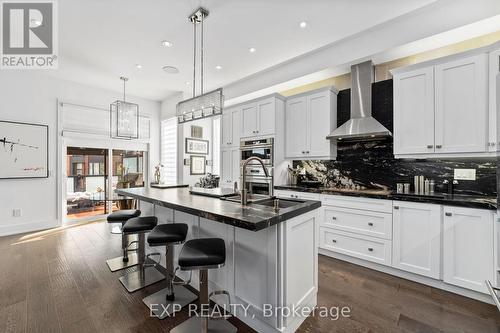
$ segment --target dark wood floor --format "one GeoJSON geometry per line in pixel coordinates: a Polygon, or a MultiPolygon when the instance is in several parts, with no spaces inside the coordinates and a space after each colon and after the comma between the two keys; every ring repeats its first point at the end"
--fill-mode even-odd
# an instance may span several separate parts
{"type": "MultiPolygon", "coordinates": [[[[183,311],[174,318],[161,321],[150,317],[148,310],[142,303],[142,298],[164,287],[161,283],[129,295],[118,281],[118,277],[126,272],[110,273],[104,259],[119,255],[120,236],[110,234],[107,223],[99,222],[38,233],[0,238],[0,332],[165,332],[187,318],[187,311],[183,311]]],[[[320,256],[319,293],[319,306],[351,307],[351,316],[334,321],[328,318],[311,317],[300,327],[301,332],[500,332],[500,317],[495,307],[432,288],[329,258],[320,256]]],[[[235,319],[231,319],[241,332],[253,332],[249,328],[235,319]]]]}

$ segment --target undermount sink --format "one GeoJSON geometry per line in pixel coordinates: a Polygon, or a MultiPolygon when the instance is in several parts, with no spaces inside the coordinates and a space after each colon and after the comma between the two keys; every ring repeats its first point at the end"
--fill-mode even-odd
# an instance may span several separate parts
{"type": "Polygon", "coordinates": [[[275,207],[275,200],[279,200],[278,203],[278,208],[287,208],[304,203],[304,201],[291,200],[283,199],[266,199],[268,200],[261,201],[254,204],[255,205],[271,207],[275,207]]]}
{"type": "MultiPolygon", "coordinates": [[[[269,195],[252,194],[248,194],[247,200],[248,200],[247,204],[254,204],[259,203],[263,201],[272,200],[272,197],[268,196],[269,195]]],[[[237,202],[241,202],[241,196],[239,195],[235,195],[233,196],[229,196],[225,198],[220,198],[228,201],[237,202]]]]}

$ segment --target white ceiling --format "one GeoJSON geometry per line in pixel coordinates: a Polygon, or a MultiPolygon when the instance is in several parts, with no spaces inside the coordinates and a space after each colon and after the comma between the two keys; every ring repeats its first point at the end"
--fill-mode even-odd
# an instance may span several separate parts
{"type": "Polygon", "coordinates": [[[435,1],[433,0],[253,0],[174,0],[59,0],[59,25],[60,65],[58,71],[51,74],[70,80],[117,91],[121,89],[120,75],[124,74],[130,77],[128,91],[132,95],[161,101],[175,92],[189,90],[186,81],[192,81],[193,29],[187,18],[200,4],[209,10],[210,14],[205,23],[205,91],[234,82],[303,54],[340,40],[418,9],[435,1]],[[179,68],[180,74],[167,74],[160,68],[166,64],[179,68]],[[170,49],[159,46],[161,40],[170,40],[174,45],[170,49]],[[299,28],[300,21],[306,21],[308,25],[306,29],[299,28]],[[257,53],[248,52],[249,47],[256,47],[257,53]],[[135,64],[140,64],[144,67],[139,70],[135,68],[135,64]],[[222,66],[222,70],[215,70],[216,65],[222,66]]]}

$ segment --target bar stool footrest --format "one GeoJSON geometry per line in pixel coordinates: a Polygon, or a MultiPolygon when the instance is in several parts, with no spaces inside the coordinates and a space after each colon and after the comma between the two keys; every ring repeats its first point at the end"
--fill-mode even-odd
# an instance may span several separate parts
{"type": "MultiPolygon", "coordinates": [[[[228,304],[231,305],[231,298],[229,293],[225,290],[216,290],[218,291],[214,291],[209,294],[209,300],[210,300],[212,296],[220,295],[224,295],[226,296],[228,300],[228,304]]],[[[230,314],[218,316],[214,315],[210,316],[211,319],[216,320],[225,320],[233,316],[229,313],[230,314]]],[[[225,306],[221,306],[219,305],[214,301],[215,302],[217,307],[218,307],[226,312],[228,312],[225,306]]],[[[210,307],[210,313],[216,313],[214,307],[210,307]]],[[[221,312],[220,310],[216,312],[221,312]]]]}
{"type": "Polygon", "coordinates": [[[152,253],[150,253],[146,255],[146,262],[144,265],[144,267],[155,267],[159,265],[160,264],[161,254],[162,253],[156,252],[152,253]],[[150,258],[154,256],[156,256],[158,257],[158,261],[150,258]]]}
{"type": "Polygon", "coordinates": [[[192,271],[189,272],[189,276],[188,280],[184,280],[177,276],[176,273],[179,269],[179,267],[176,267],[174,271],[174,274],[172,279],[172,283],[173,285],[184,286],[188,285],[191,283],[192,275],[192,271]],[[180,280],[181,281],[176,281],[176,279],[180,280]]]}

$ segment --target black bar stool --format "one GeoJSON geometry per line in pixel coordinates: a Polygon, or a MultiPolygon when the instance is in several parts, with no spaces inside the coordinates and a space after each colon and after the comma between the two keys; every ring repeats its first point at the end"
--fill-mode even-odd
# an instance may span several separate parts
{"type": "Polygon", "coordinates": [[[226,254],[225,243],[223,239],[217,238],[202,238],[187,241],[184,245],[180,253],[178,261],[181,270],[199,270],[200,289],[199,294],[200,306],[200,310],[197,316],[192,317],[175,327],[169,332],[174,333],[215,332],[237,332],[237,328],[227,321],[225,316],[217,317],[212,317],[203,312],[214,313],[209,310],[210,295],[221,294],[230,295],[225,291],[220,291],[212,292],[209,296],[208,289],[208,269],[216,269],[225,266],[226,254]]]}
{"type": "Polygon", "coordinates": [[[147,240],[150,247],[162,246],[166,246],[166,255],[167,287],[143,299],[143,302],[150,308],[150,312],[160,319],[170,316],[175,312],[179,310],[186,305],[197,299],[196,295],[180,285],[189,284],[190,280],[186,282],[174,282],[175,275],[174,266],[174,245],[181,244],[185,241],[188,230],[188,225],[183,223],[170,223],[166,224],[157,225],[148,236],[147,240]]]}
{"type": "Polygon", "coordinates": [[[158,219],[154,216],[147,216],[145,217],[137,217],[129,219],[124,225],[122,229],[124,235],[138,235],[138,247],[137,251],[138,263],[139,266],[137,270],[122,276],[119,279],[122,284],[129,292],[133,292],[157,282],[166,279],[164,275],[155,268],[160,263],[154,260],[152,264],[150,256],[160,256],[160,253],[153,253],[146,255],[145,234],[152,230],[158,224],[158,219]],[[147,263],[145,259],[150,259],[147,263]]]}
{"type": "Polygon", "coordinates": [[[132,209],[130,210],[122,210],[114,212],[108,215],[107,220],[108,223],[112,224],[121,223],[120,233],[122,234],[122,246],[123,256],[110,259],[106,261],[108,266],[112,272],[127,268],[138,264],[138,259],[135,253],[129,256],[128,253],[130,251],[136,251],[128,248],[135,242],[129,242],[129,237],[122,232],[123,226],[129,219],[140,216],[141,212],[140,210],[132,209]]]}

